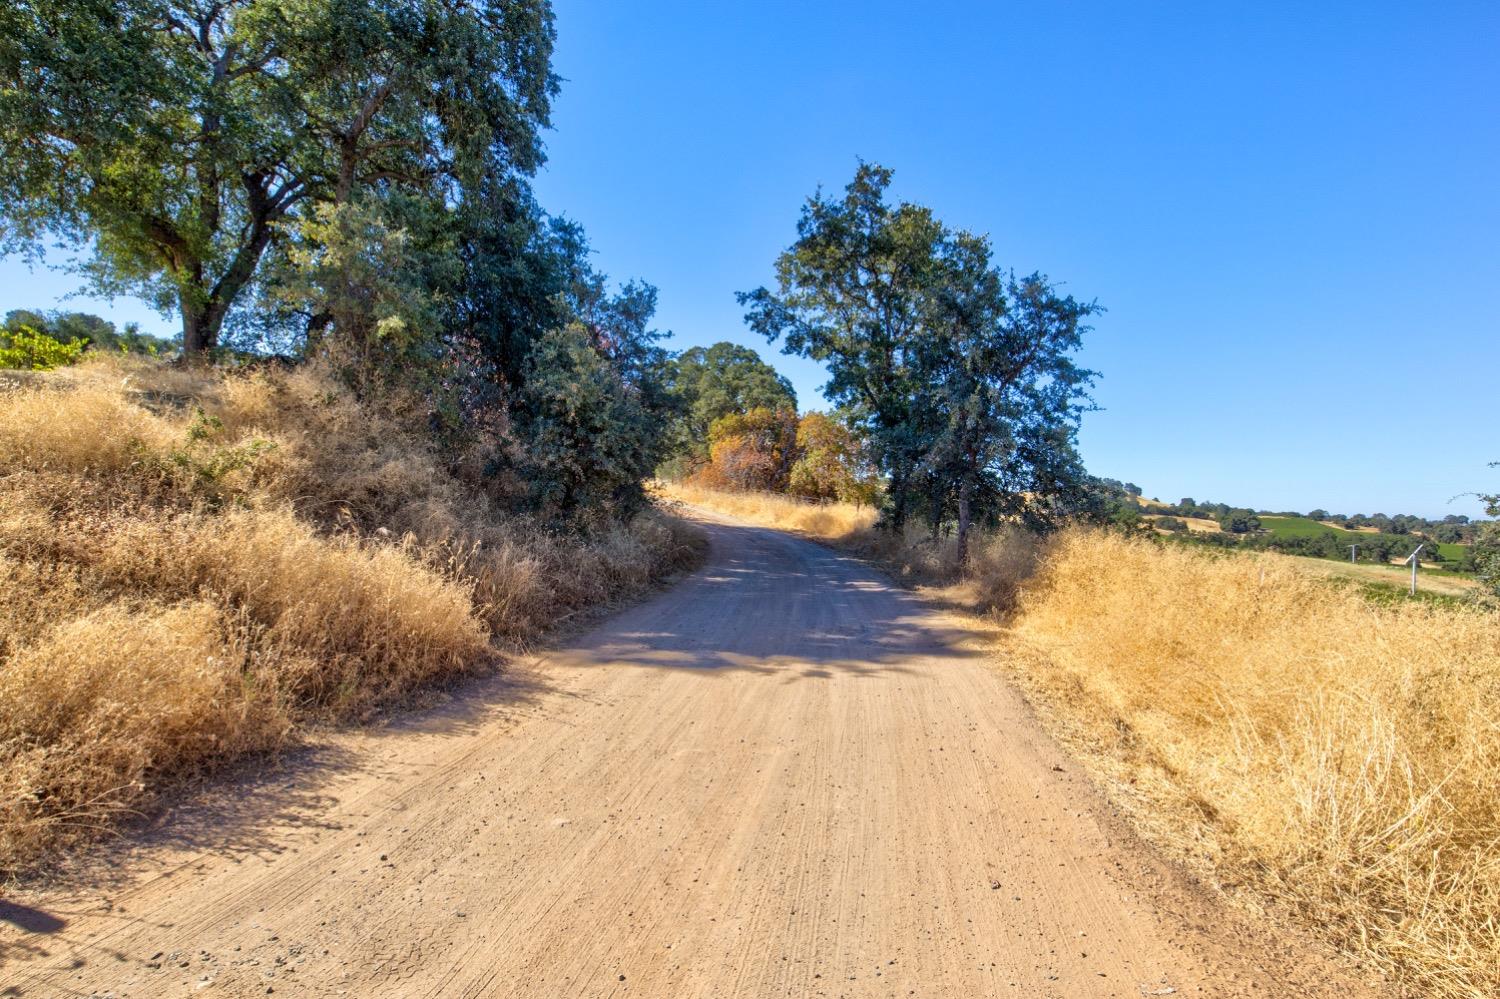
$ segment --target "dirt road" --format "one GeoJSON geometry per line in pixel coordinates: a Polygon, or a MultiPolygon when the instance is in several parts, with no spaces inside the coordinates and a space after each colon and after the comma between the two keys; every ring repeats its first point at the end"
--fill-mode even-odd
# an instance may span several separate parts
{"type": "Polygon", "coordinates": [[[1195,892],[1133,840],[981,652],[973,634],[856,562],[776,531],[713,523],[710,563],[691,578],[503,678],[471,685],[446,704],[378,731],[340,738],[279,772],[170,813],[158,830],[71,889],[9,896],[0,906],[0,996],[187,995],[601,997],[1067,997],[1357,995],[1316,952],[1252,931],[1195,892]]]}

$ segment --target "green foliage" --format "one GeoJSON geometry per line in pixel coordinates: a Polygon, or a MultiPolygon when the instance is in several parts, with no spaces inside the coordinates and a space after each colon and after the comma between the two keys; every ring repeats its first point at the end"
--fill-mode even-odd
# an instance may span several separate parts
{"type": "Polygon", "coordinates": [[[420,198],[363,196],[347,202],[310,205],[297,222],[297,235],[287,246],[287,264],[274,293],[281,304],[317,317],[308,346],[332,357],[352,385],[365,388],[395,382],[436,396],[441,375],[440,302],[443,287],[452,279],[450,254],[443,252],[443,219],[433,218],[420,198]]]}
{"type": "Polygon", "coordinates": [[[1138,497],[1126,491],[1124,483],[1112,478],[1088,476],[1083,483],[1084,496],[1077,508],[1078,516],[1093,523],[1118,527],[1131,531],[1143,530],[1152,526],[1152,522],[1147,520],[1143,515],[1138,497]]]}
{"type": "Polygon", "coordinates": [[[548,520],[590,512],[623,518],[638,509],[644,499],[642,482],[658,461],[661,443],[660,411],[651,405],[654,389],[632,382],[631,373],[596,347],[596,333],[579,322],[544,335],[531,350],[523,405],[516,410],[524,440],[519,469],[530,490],[530,504],[548,520]]]}
{"type": "Polygon", "coordinates": [[[961,550],[970,518],[1018,517],[1042,527],[1084,500],[1084,475],[1074,444],[1092,374],[1070,360],[1097,306],[1058,296],[1040,274],[1018,279],[994,266],[987,239],[943,226],[926,207],[885,201],[891,171],[863,163],[840,199],[816,195],[804,206],[795,243],[776,259],[777,291],[762,288],[738,295],[750,327],[773,341],[782,337],[785,351],[825,362],[831,375],[826,392],[848,418],[887,481],[887,521],[899,529],[913,511],[924,511],[934,528],[956,509],[961,550]]]}
{"type": "Polygon", "coordinates": [[[135,291],[182,313],[185,354],[196,357],[213,349],[226,318],[261,272],[262,259],[287,247],[309,205],[350,203],[361,191],[414,196],[446,211],[488,177],[531,172],[543,161],[539,133],[548,122],[556,81],[551,72],[552,16],[547,0],[476,0],[459,4],[420,0],[229,0],[223,3],[20,0],[0,6],[0,216],[6,249],[35,250],[54,237],[95,251],[88,272],[102,289],[135,291]]]}
{"type": "MultiPolygon", "coordinates": [[[[1483,525],[1472,549],[1472,560],[1475,572],[1495,596],[1500,596],[1500,520],[1491,520],[1483,525]]],[[[1487,515],[1492,518],[1500,518],[1500,493],[1480,494],[1480,499],[1485,505],[1487,515]]],[[[1500,467],[1500,463],[1494,463],[1490,467],[1500,467]]]]}
{"type": "Polygon", "coordinates": [[[700,460],[707,457],[709,450],[709,430],[716,420],[734,414],[743,414],[757,408],[773,411],[788,410],[795,412],[797,405],[796,395],[789,381],[767,364],[751,349],[728,342],[718,342],[709,347],[693,347],[680,354],[671,365],[671,386],[682,414],[673,432],[673,451],[678,455],[700,460]]]}
{"type": "Polygon", "coordinates": [[[1221,529],[1229,533],[1240,534],[1257,531],[1261,529],[1261,521],[1252,511],[1241,509],[1230,511],[1220,516],[1219,523],[1221,529]]]}
{"type": "Polygon", "coordinates": [[[62,342],[29,326],[22,326],[0,333],[0,368],[36,370],[48,370],[73,363],[84,349],[85,343],[77,338],[62,342]]]}
{"type": "Polygon", "coordinates": [[[58,311],[46,314],[32,310],[13,310],[6,315],[0,330],[0,336],[13,335],[25,329],[44,334],[58,342],[79,341],[86,350],[142,354],[150,356],[158,356],[172,349],[172,344],[168,341],[142,333],[136,324],[130,322],[120,331],[114,324],[100,317],[86,313],[58,311]]]}
{"type": "Polygon", "coordinates": [[[519,438],[513,468],[527,485],[529,505],[547,519],[628,517],[645,502],[643,482],[661,460],[674,404],[667,385],[668,354],[656,344],[664,335],[648,327],[655,310],[656,289],[633,281],[611,296],[604,277],[587,268],[580,256],[568,261],[569,283],[558,305],[574,318],[563,327],[542,333],[529,343],[517,385],[502,393],[507,417],[519,438]]]}
{"type": "Polygon", "coordinates": [[[561,327],[574,318],[582,298],[578,291],[589,284],[588,246],[581,228],[568,220],[547,217],[525,184],[513,176],[488,175],[465,199],[453,219],[457,261],[462,272],[443,300],[448,340],[485,367],[490,392],[523,387],[531,345],[544,331],[561,327]]]}

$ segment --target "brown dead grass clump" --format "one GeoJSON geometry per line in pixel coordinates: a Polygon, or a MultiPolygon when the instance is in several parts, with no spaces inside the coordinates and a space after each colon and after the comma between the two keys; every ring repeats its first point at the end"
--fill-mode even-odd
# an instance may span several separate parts
{"type": "Polygon", "coordinates": [[[45,849],[96,831],[103,822],[144,805],[161,770],[187,764],[196,769],[249,752],[275,748],[291,725],[283,700],[274,687],[257,691],[249,685],[274,682],[255,669],[241,631],[220,606],[200,600],[173,605],[110,606],[67,620],[7,658],[0,672],[0,865],[11,867],[45,849]]]}
{"type": "Polygon", "coordinates": [[[702,545],[688,526],[654,511],[586,537],[545,532],[463,477],[393,399],[367,406],[314,367],[246,374],[181,370],[153,362],[103,359],[0,388],[0,872],[13,872],[149,803],[161,788],[237,756],[282,745],[298,723],[363,717],[420,686],[494,665],[494,639],[523,640],[582,609],[604,606],[693,561],[702,545]]]}
{"type": "Polygon", "coordinates": [[[1400,601],[1378,602],[1310,577],[1276,556],[1224,557],[1097,532],[1072,530],[1057,540],[1040,573],[1026,588],[1014,628],[1022,648],[1016,666],[1087,744],[1096,763],[1130,790],[1127,801],[1147,828],[1230,886],[1247,885],[1289,904],[1317,927],[1423,995],[1477,997],[1500,994],[1500,639],[1500,616],[1481,610],[1400,601]]]}

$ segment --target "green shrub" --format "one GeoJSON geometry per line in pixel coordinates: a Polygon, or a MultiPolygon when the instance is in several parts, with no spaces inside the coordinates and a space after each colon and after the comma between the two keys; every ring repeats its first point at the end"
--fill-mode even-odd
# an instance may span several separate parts
{"type": "Polygon", "coordinates": [[[31,327],[23,325],[12,331],[0,333],[0,368],[35,370],[48,370],[73,363],[84,349],[85,343],[77,338],[62,342],[31,327]]]}

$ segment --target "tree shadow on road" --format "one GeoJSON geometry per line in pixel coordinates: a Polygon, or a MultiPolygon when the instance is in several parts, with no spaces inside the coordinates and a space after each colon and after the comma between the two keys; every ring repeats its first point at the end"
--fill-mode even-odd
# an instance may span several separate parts
{"type": "Polygon", "coordinates": [[[714,551],[709,565],[654,602],[625,612],[605,626],[548,656],[554,665],[581,669],[623,665],[665,670],[695,670],[707,675],[746,672],[775,677],[784,682],[852,675],[870,678],[908,673],[911,660],[961,660],[977,657],[973,630],[934,612],[934,607],[917,594],[900,587],[859,560],[775,530],[714,523],[708,526],[714,551]]]}

